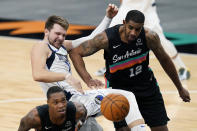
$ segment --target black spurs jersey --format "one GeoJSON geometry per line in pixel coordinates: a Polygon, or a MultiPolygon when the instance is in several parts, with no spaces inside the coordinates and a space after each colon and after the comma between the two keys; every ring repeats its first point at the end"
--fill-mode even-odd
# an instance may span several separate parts
{"type": "Polygon", "coordinates": [[[46,105],[38,106],[37,108],[41,121],[42,128],[41,131],[74,131],[75,129],[75,123],[76,125],[75,119],[76,113],[76,109],[75,105],[71,102],[68,102],[67,105],[66,115],[66,119],[64,123],[61,125],[56,125],[51,122],[49,115],[49,110],[48,110],[49,108],[47,104],[46,105]]]}
{"type": "Polygon", "coordinates": [[[106,72],[105,77],[107,78],[109,86],[112,86],[112,88],[116,88],[116,87],[120,88],[120,86],[138,86],[145,85],[150,82],[150,81],[153,76],[153,74],[149,67],[148,68],[149,62],[149,49],[146,44],[145,32],[144,27],[136,40],[129,43],[124,43],[121,39],[119,33],[119,27],[122,25],[116,25],[116,26],[106,29],[105,31],[107,35],[109,42],[109,44],[108,51],[104,50],[104,57],[106,61],[106,72]]]}

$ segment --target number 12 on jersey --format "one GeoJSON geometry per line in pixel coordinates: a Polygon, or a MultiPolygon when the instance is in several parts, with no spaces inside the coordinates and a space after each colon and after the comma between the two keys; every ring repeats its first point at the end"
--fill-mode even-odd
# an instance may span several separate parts
{"type": "Polygon", "coordinates": [[[134,68],[130,68],[130,77],[136,76],[137,75],[141,73],[142,71],[142,65],[140,65],[134,68]]]}

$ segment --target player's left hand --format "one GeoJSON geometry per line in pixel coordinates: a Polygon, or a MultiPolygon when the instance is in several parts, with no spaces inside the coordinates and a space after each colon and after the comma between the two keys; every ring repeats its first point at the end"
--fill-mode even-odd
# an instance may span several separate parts
{"type": "Polygon", "coordinates": [[[178,90],[179,94],[179,95],[182,99],[184,102],[190,102],[191,98],[190,99],[190,95],[188,91],[189,90],[184,89],[186,88],[181,88],[181,90],[178,90]]]}
{"type": "Polygon", "coordinates": [[[118,7],[114,4],[109,4],[106,10],[106,16],[112,19],[118,12],[118,7]]]}

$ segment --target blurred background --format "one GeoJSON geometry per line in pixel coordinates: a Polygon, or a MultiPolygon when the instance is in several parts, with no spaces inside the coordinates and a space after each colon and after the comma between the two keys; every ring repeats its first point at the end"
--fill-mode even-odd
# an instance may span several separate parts
{"type": "MultiPolygon", "coordinates": [[[[98,25],[105,15],[105,9],[109,3],[113,3],[119,6],[119,0],[0,0],[0,80],[0,131],[15,131],[18,127],[20,120],[29,110],[38,105],[46,103],[42,90],[37,82],[33,81],[31,71],[30,52],[33,45],[37,43],[37,40],[43,38],[44,22],[50,15],[57,15],[65,17],[70,22],[67,39],[75,39],[87,35],[98,25]],[[19,37],[23,39],[18,39],[19,37]]],[[[174,86],[170,80],[161,68],[158,62],[155,58],[151,58],[151,62],[163,94],[169,116],[171,120],[169,126],[171,131],[197,131],[197,115],[196,111],[197,103],[197,92],[196,87],[197,73],[197,64],[196,60],[197,48],[197,0],[156,0],[157,10],[165,35],[175,44],[178,51],[181,52],[181,56],[186,64],[191,70],[192,75],[191,79],[185,82],[191,94],[192,101],[189,103],[183,103],[180,99],[174,86]]],[[[85,59],[90,64],[86,64],[87,67],[92,74],[105,65],[103,59],[97,59],[103,57],[103,53],[101,52],[85,59]]],[[[112,131],[113,124],[102,117],[98,121],[104,125],[105,131],[112,131]]],[[[78,78],[74,68],[72,67],[74,76],[78,78]]],[[[93,76],[99,80],[103,80],[103,77],[99,77],[93,76]]]]}
{"type": "MultiPolygon", "coordinates": [[[[67,18],[69,22],[73,24],[90,25],[98,25],[100,21],[104,16],[106,7],[107,7],[108,3],[113,3],[119,6],[119,0],[0,0],[0,18],[14,19],[21,20],[46,20],[47,17],[53,14],[59,15],[67,18]]],[[[196,27],[197,19],[197,0],[156,0],[158,13],[161,20],[161,24],[165,32],[188,33],[193,34],[197,34],[197,25],[196,27]]]]}

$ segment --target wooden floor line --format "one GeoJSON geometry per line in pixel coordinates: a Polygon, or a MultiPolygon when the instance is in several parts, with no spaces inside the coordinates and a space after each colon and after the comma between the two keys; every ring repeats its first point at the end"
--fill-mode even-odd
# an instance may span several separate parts
{"type": "Polygon", "coordinates": [[[0,100],[0,103],[6,103],[19,102],[23,102],[36,101],[46,100],[46,98],[25,98],[23,99],[10,99],[4,100],[0,100]]]}
{"type": "MultiPolygon", "coordinates": [[[[46,98],[42,97],[44,98],[31,98],[17,99],[12,99],[0,100],[0,103],[7,103],[20,102],[24,102],[35,101],[39,101],[46,100],[46,98]]],[[[161,90],[162,94],[178,94],[178,92],[176,91],[162,91],[161,90]]],[[[188,91],[192,94],[196,94],[197,92],[197,90],[190,90],[188,91]]]]}

